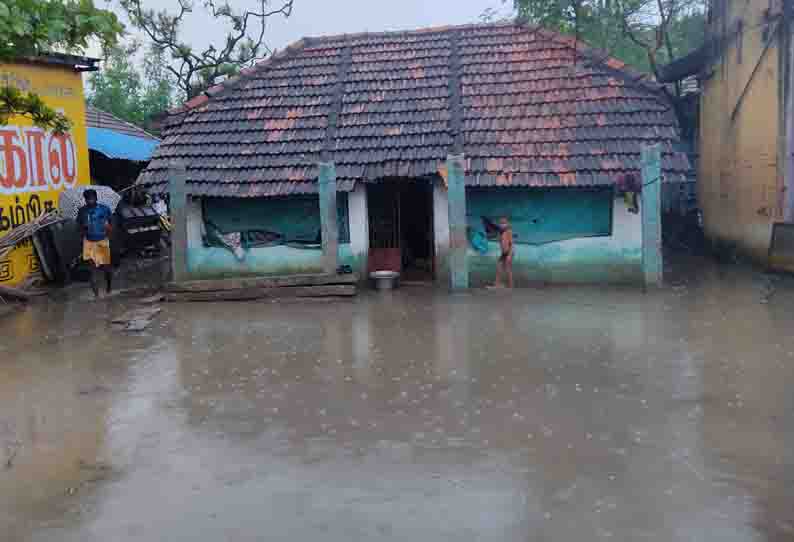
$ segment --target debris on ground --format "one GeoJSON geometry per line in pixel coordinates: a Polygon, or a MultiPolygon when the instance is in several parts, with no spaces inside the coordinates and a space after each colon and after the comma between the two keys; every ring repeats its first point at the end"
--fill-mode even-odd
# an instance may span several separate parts
{"type": "Polygon", "coordinates": [[[266,299],[327,298],[333,299],[354,297],[358,291],[357,285],[358,277],[354,274],[307,274],[301,275],[240,278],[236,279],[200,280],[167,284],[166,289],[166,300],[179,302],[192,301],[237,301],[266,299]]]}
{"type": "Polygon", "coordinates": [[[157,303],[161,302],[165,300],[165,295],[161,293],[158,293],[153,295],[142,298],[137,301],[140,304],[144,305],[148,305],[157,303]]]}
{"type": "Polygon", "coordinates": [[[31,294],[25,291],[20,289],[7,286],[0,286],[0,298],[7,299],[22,301],[27,301],[31,298],[31,294]]]}
{"type": "Polygon", "coordinates": [[[83,388],[78,390],[78,395],[92,395],[100,393],[108,393],[112,391],[110,388],[100,385],[94,385],[89,387],[83,388]]]}
{"type": "Polygon", "coordinates": [[[17,455],[21,445],[17,440],[6,445],[6,457],[4,462],[4,466],[5,470],[10,470],[13,466],[14,461],[17,455]]]}
{"type": "Polygon", "coordinates": [[[120,316],[113,319],[111,323],[120,330],[131,332],[136,332],[145,330],[162,310],[160,307],[144,307],[129,310],[120,316]]]}
{"type": "Polygon", "coordinates": [[[23,305],[20,303],[10,303],[4,300],[0,300],[0,318],[7,315],[14,313],[22,309],[23,305]]]}
{"type": "Polygon", "coordinates": [[[87,485],[92,484],[106,480],[114,473],[113,468],[109,465],[101,462],[93,463],[88,463],[80,460],[78,465],[84,479],[79,481],[77,485],[68,487],[64,493],[68,496],[72,496],[87,485]]]}
{"type": "Polygon", "coordinates": [[[761,275],[761,289],[759,302],[762,304],[768,304],[775,293],[776,289],[776,283],[779,277],[767,273],[761,275]]]}
{"type": "Polygon", "coordinates": [[[0,259],[4,258],[19,244],[31,237],[39,230],[63,220],[56,209],[41,214],[33,220],[20,225],[4,236],[0,240],[0,259]]]}

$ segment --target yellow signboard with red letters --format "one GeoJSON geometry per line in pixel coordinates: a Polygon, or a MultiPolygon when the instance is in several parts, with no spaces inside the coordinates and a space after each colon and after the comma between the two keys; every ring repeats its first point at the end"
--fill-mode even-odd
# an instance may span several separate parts
{"type": "MultiPolygon", "coordinates": [[[[66,65],[20,63],[16,64],[0,64],[0,86],[14,86],[24,91],[35,92],[51,107],[65,114],[73,122],[70,132],[58,135],[33,126],[29,119],[18,117],[12,118],[7,125],[0,125],[0,238],[18,226],[32,220],[43,212],[58,206],[58,195],[61,190],[89,183],[90,177],[85,118],[85,106],[81,73],[66,65]]],[[[17,285],[38,269],[38,262],[31,243],[28,239],[0,261],[0,285],[17,285]]]]}

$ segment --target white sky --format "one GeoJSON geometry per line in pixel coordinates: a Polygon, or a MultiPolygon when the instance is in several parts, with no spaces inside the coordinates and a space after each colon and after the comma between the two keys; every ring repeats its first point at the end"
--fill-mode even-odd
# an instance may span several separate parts
{"type": "MultiPolygon", "coordinates": [[[[271,18],[266,31],[267,43],[271,48],[281,49],[301,38],[336,34],[410,29],[477,22],[484,11],[489,8],[498,9],[505,14],[509,13],[512,0],[458,0],[295,0],[292,16],[287,19],[280,17],[271,18]]],[[[186,21],[181,38],[197,48],[207,45],[211,41],[219,44],[227,31],[203,11],[202,0],[194,0],[195,5],[194,12],[186,21]]],[[[145,3],[156,9],[177,6],[177,0],[149,0],[145,3]]],[[[233,8],[244,8],[252,0],[229,0],[233,8]]],[[[118,6],[112,3],[108,7],[120,13],[118,6]]],[[[98,51],[94,50],[88,52],[92,56],[101,56],[98,51]]],[[[278,0],[272,0],[275,7],[278,0]]]]}

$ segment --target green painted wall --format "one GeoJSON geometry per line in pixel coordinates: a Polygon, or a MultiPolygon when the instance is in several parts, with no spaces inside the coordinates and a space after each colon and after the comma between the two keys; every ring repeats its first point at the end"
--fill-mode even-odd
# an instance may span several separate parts
{"type": "MultiPolygon", "coordinates": [[[[541,245],[516,245],[513,265],[515,282],[517,286],[539,283],[616,283],[639,284],[643,283],[642,252],[641,247],[622,246],[607,240],[588,239],[583,243],[579,239],[541,245]]],[[[497,243],[490,241],[488,254],[483,255],[473,250],[468,250],[468,260],[472,286],[479,287],[494,283],[496,266],[500,250],[497,243]]]]}
{"type": "MultiPolygon", "coordinates": [[[[228,249],[213,247],[190,247],[187,252],[187,266],[190,279],[228,278],[243,276],[321,273],[323,269],[323,251],[319,248],[301,249],[283,246],[253,248],[246,251],[245,258],[240,262],[228,249]]],[[[352,254],[348,243],[339,244],[339,265],[350,265],[353,270],[360,263],[352,254]]]]}
{"type": "Polygon", "coordinates": [[[501,217],[507,217],[511,223],[516,244],[536,245],[569,239],[610,235],[612,226],[612,209],[613,191],[611,187],[594,189],[568,188],[483,188],[467,190],[467,224],[470,230],[485,232],[483,217],[496,224],[501,217]]]}
{"type": "MultiPolygon", "coordinates": [[[[642,263],[642,215],[629,213],[622,198],[615,198],[611,192],[594,192],[571,190],[564,192],[549,191],[552,195],[542,195],[513,192],[514,202],[505,201],[509,191],[503,191],[504,197],[489,195],[488,201],[478,200],[476,191],[470,195],[469,209],[507,214],[514,224],[520,224],[524,239],[519,238],[515,248],[513,265],[515,282],[517,286],[541,283],[619,283],[642,284],[644,279],[642,263]],[[526,243],[531,239],[535,244],[526,243]],[[555,238],[563,240],[547,241],[555,238]]],[[[489,241],[487,254],[482,254],[470,248],[467,257],[472,286],[477,287],[493,283],[500,250],[497,241],[489,241]]]]}
{"type": "MultiPolygon", "coordinates": [[[[623,198],[615,198],[611,200],[612,235],[596,237],[582,237],[540,244],[516,244],[514,260],[514,275],[517,285],[536,283],[624,283],[641,284],[643,280],[641,215],[628,213],[623,198]]],[[[187,268],[191,279],[218,278],[254,275],[306,274],[322,272],[323,257],[321,248],[305,249],[282,246],[248,249],[244,261],[238,261],[228,249],[201,246],[199,233],[194,233],[187,254],[187,268]]],[[[491,241],[486,255],[470,249],[465,252],[472,287],[493,283],[499,251],[498,243],[491,241]]],[[[366,262],[362,261],[366,253],[359,247],[355,255],[349,243],[339,243],[339,265],[348,265],[355,270],[364,268],[366,262]]],[[[435,224],[437,260],[447,261],[443,253],[448,250],[449,236],[445,236],[441,224],[435,224]]],[[[446,191],[439,190],[434,199],[434,219],[441,219],[439,210],[446,207],[446,191]]],[[[199,207],[194,210],[193,220],[201,221],[201,211],[199,207]]],[[[354,226],[364,228],[366,223],[362,222],[354,226]]],[[[574,213],[569,216],[570,220],[577,219],[574,213]]],[[[511,216],[514,222],[522,216],[511,216]]],[[[596,215],[603,216],[603,208],[596,215]]]]}
{"type": "MultiPolygon", "coordinates": [[[[261,230],[281,233],[289,241],[313,241],[319,237],[321,227],[319,198],[315,195],[261,198],[203,198],[203,218],[212,223],[223,233],[230,233],[251,230],[261,230]]],[[[340,242],[349,242],[348,212],[348,193],[337,193],[337,226],[340,242]]]]}

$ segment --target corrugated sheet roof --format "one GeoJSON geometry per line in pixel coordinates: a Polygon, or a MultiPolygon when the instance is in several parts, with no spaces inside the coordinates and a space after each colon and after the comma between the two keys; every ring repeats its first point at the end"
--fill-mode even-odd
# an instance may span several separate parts
{"type": "Polygon", "coordinates": [[[143,138],[130,135],[105,128],[87,127],[87,133],[88,145],[89,149],[99,152],[110,158],[142,162],[148,161],[159,144],[159,139],[143,138]]]}
{"type": "Polygon", "coordinates": [[[641,145],[660,142],[663,147],[663,168],[666,180],[683,180],[690,167],[685,154],[674,151],[672,144],[677,138],[675,117],[659,86],[620,62],[561,35],[525,25],[511,23],[439,28],[408,32],[351,35],[307,39],[186,104],[186,108],[169,118],[164,140],[138,182],[163,191],[170,160],[180,160],[187,165],[189,191],[195,195],[254,196],[316,192],[317,164],[322,158],[336,163],[340,189],[350,188],[358,181],[435,175],[449,153],[463,152],[467,159],[469,186],[584,186],[612,184],[624,173],[639,171],[641,145]]]}

